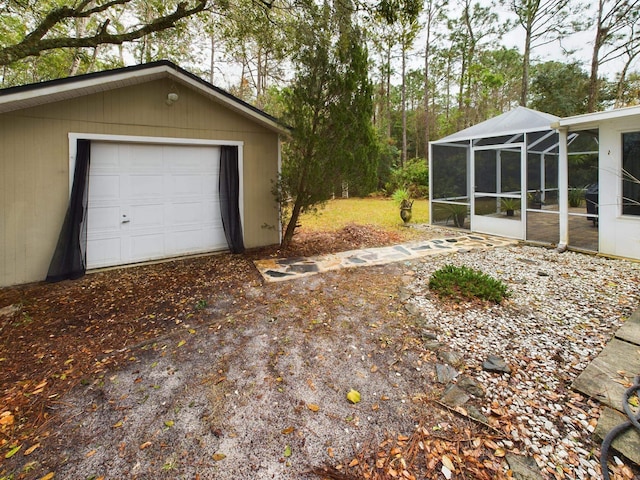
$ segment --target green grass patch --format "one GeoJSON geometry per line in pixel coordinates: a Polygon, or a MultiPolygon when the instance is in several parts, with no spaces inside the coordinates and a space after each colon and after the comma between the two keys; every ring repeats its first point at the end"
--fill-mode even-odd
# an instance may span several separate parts
{"type": "MultiPolygon", "coordinates": [[[[334,231],[339,230],[349,224],[372,225],[385,229],[406,231],[400,216],[400,210],[393,200],[384,198],[351,198],[330,200],[326,205],[315,213],[308,213],[301,216],[300,223],[303,229],[307,231],[334,231]]],[[[428,223],[429,219],[428,200],[420,199],[413,203],[411,223],[428,223]]]]}
{"type": "Polygon", "coordinates": [[[503,299],[509,297],[510,293],[506,284],[480,271],[463,266],[459,267],[449,264],[433,273],[429,282],[429,287],[441,297],[451,298],[456,301],[478,299],[500,303],[503,299]]]}

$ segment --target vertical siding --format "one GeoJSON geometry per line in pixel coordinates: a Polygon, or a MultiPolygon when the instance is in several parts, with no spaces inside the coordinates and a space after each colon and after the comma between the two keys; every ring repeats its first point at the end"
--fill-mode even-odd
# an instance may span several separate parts
{"type": "Polygon", "coordinates": [[[177,88],[179,99],[172,107],[165,104],[167,92],[177,89],[170,81],[163,80],[48,105],[0,115],[0,272],[0,286],[44,280],[56,244],[68,201],[69,163],[68,132],[139,136],[193,138],[244,142],[244,194],[245,242],[248,248],[278,243],[278,231],[263,228],[263,225],[277,225],[278,216],[271,190],[271,180],[277,177],[278,135],[184,87],[177,88]]]}

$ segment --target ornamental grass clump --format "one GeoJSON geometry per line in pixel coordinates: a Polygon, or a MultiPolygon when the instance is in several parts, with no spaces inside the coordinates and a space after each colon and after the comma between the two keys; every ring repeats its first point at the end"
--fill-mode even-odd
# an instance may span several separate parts
{"type": "Polygon", "coordinates": [[[499,303],[505,298],[509,297],[510,293],[506,284],[480,271],[463,266],[460,267],[449,264],[433,273],[429,282],[429,288],[438,294],[441,298],[446,297],[451,298],[456,301],[479,299],[499,303]]]}

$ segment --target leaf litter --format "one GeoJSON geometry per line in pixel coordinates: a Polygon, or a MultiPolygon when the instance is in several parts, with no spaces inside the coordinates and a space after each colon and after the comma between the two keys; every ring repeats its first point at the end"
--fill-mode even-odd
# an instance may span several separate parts
{"type": "MultiPolygon", "coordinates": [[[[334,272],[304,279],[294,284],[262,285],[249,256],[221,255],[94,274],[77,281],[51,285],[31,285],[0,290],[0,305],[20,305],[11,321],[10,339],[2,342],[0,437],[1,458],[18,448],[0,467],[0,476],[12,474],[19,480],[55,474],[57,478],[272,478],[480,478],[509,478],[499,434],[511,430],[514,419],[495,414],[489,426],[437,404],[442,387],[435,382],[435,355],[423,347],[420,328],[399,300],[398,290],[407,272],[403,264],[334,272]],[[358,404],[346,401],[344,395],[352,390],[362,393],[358,404]]],[[[255,257],[326,253],[345,239],[353,244],[359,230],[373,247],[386,242],[377,231],[351,225],[349,231],[310,237],[298,252],[254,251],[255,257]]]]}

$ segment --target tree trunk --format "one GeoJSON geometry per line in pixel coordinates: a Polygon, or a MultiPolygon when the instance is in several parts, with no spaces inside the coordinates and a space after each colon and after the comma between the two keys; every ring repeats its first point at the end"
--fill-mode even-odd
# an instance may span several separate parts
{"type": "Polygon", "coordinates": [[[403,168],[407,160],[407,137],[406,94],[406,32],[403,32],[402,49],[402,67],[401,102],[402,128],[402,141],[401,164],[403,168]]]}
{"type": "Polygon", "coordinates": [[[284,248],[290,245],[297,227],[302,208],[302,204],[297,197],[293,207],[291,216],[288,223],[281,243],[281,247],[284,248]]]}
{"type": "Polygon", "coordinates": [[[430,121],[429,117],[430,113],[429,90],[429,68],[430,64],[429,60],[430,50],[430,35],[431,27],[430,22],[427,25],[425,48],[424,86],[424,101],[425,123],[424,131],[425,145],[425,158],[428,166],[429,152],[430,126],[430,121]]]}
{"type": "Polygon", "coordinates": [[[599,57],[601,49],[605,41],[607,35],[607,31],[604,27],[603,22],[603,17],[604,1],[600,0],[598,10],[596,24],[596,35],[593,48],[591,66],[589,88],[589,95],[587,109],[588,113],[595,112],[598,100],[598,94],[599,82],[598,75],[600,58],[599,57]]]}
{"type": "Polygon", "coordinates": [[[521,86],[521,92],[520,105],[527,108],[527,103],[529,83],[530,58],[531,52],[531,26],[526,32],[524,49],[523,58],[522,81],[521,86]]]}

